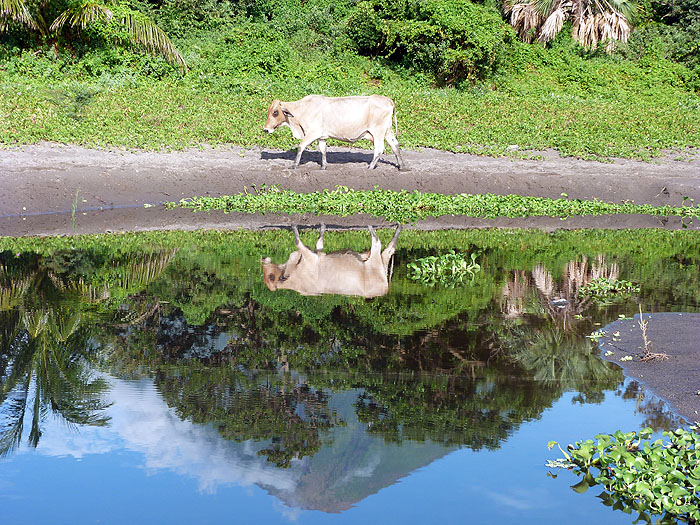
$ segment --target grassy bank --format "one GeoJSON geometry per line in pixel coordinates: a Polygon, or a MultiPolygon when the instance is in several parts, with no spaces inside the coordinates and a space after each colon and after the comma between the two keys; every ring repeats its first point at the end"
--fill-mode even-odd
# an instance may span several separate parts
{"type": "Polygon", "coordinates": [[[261,132],[271,99],[294,100],[312,92],[333,96],[379,93],[392,97],[397,103],[401,144],[406,148],[429,147],[458,152],[499,155],[515,144],[522,151],[554,148],[564,155],[591,158],[622,157],[648,159],[665,150],[683,150],[700,147],[700,79],[696,70],[668,59],[656,48],[611,56],[578,48],[564,31],[549,48],[524,44],[506,33],[498,63],[479,77],[448,84],[411,63],[360,53],[347,34],[348,19],[352,14],[352,2],[330,2],[345,7],[327,12],[329,2],[318,0],[296,5],[294,1],[277,3],[295,11],[296,22],[284,17],[284,10],[260,17],[229,17],[219,27],[187,32],[167,17],[160,21],[168,28],[191,69],[184,75],[160,58],[139,54],[136,50],[116,48],[93,37],[101,46],[77,53],[24,50],[0,39],[0,147],[48,141],[96,147],[119,146],[152,150],[181,149],[205,144],[293,148],[297,143],[285,129],[269,137],[261,132]]]}
{"type": "MultiPolygon", "coordinates": [[[[556,149],[566,156],[648,158],[664,151],[700,147],[700,101],[696,95],[670,84],[654,84],[654,78],[628,65],[609,63],[592,75],[596,85],[586,90],[576,83],[561,83],[556,66],[528,70],[496,87],[476,87],[466,90],[436,88],[396,75],[377,85],[363,80],[362,69],[358,68],[356,81],[349,86],[319,85],[307,80],[298,84],[256,84],[221,90],[209,85],[200,85],[195,75],[161,81],[138,79],[133,86],[123,81],[110,86],[104,79],[86,79],[57,82],[14,76],[0,82],[0,142],[6,146],[48,141],[96,147],[117,146],[154,150],[182,149],[203,144],[295,148],[296,142],[285,129],[270,137],[262,132],[268,104],[274,98],[294,100],[310,92],[334,95],[384,93],[397,103],[401,144],[407,148],[428,147],[457,152],[498,155],[514,144],[522,150],[556,149]],[[629,69],[637,76],[637,90],[624,82],[629,69]],[[653,85],[645,92],[645,82],[653,85]]],[[[372,68],[370,61],[358,60],[367,69],[372,68]]],[[[592,64],[580,62],[593,70],[592,64]]],[[[341,68],[341,63],[327,66],[341,68]]]]}

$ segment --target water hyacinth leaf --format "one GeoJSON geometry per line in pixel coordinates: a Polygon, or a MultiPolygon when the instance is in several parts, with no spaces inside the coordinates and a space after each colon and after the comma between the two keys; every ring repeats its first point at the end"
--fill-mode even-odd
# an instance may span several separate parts
{"type": "Polygon", "coordinates": [[[589,473],[583,477],[581,481],[570,487],[577,493],[585,493],[588,489],[596,484],[596,483],[592,475],[589,473]]]}
{"type": "MultiPolygon", "coordinates": [[[[697,427],[691,427],[691,431],[681,429],[663,434],[670,438],[670,443],[658,439],[652,443],[644,440],[652,437],[652,432],[646,429],[638,434],[617,432],[612,435],[597,435],[599,460],[596,465],[600,470],[594,481],[603,486],[606,492],[600,497],[614,508],[625,512],[638,511],[642,520],[650,523],[652,519],[646,511],[662,516],[660,521],[692,521],[699,511],[698,488],[700,484],[700,477],[692,474],[699,471],[695,446],[697,442],[697,427]]],[[[578,442],[570,451],[572,460],[584,476],[590,474],[590,465],[586,465],[586,442],[578,442]]]]}

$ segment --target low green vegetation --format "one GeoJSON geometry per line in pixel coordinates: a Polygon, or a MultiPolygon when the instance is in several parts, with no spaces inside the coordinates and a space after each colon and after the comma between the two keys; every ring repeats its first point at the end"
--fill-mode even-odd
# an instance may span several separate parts
{"type": "MultiPolygon", "coordinates": [[[[564,155],[603,159],[621,157],[649,159],[671,149],[680,152],[700,147],[700,78],[698,24],[692,23],[697,9],[684,0],[646,4],[627,44],[620,44],[612,55],[582,47],[571,38],[569,22],[548,45],[522,43],[499,8],[488,2],[395,0],[354,2],[350,0],[269,0],[263,1],[121,0],[109,8],[115,13],[139,13],[158,24],[170,37],[190,71],[186,74],[162,57],[143,53],[137,40],[117,24],[121,15],[109,20],[97,19],[79,31],[68,28],[54,40],[38,39],[19,22],[9,20],[0,35],[0,147],[48,141],[96,147],[122,147],[154,150],[223,145],[292,148],[296,143],[289,133],[263,134],[261,128],[271,99],[294,100],[311,93],[335,96],[379,93],[393,97],[397,106],[400,141],[405,148],[431,147],[445,150],[489,155],[519,154],[530,155],[553,147],[564,155]]],[[[68,2],[49,1],[52,11],[59,14],[68,2]]],[[[31,11],[40,3],[25,0],[31,11]]]]}
{"type": "MultiPolygon", "coordinates": [[[[618,508],[633,510],[640,513],[640,520],[651,522],[649,514],[662,516],[662,520],[677,520],[694,524],[700,521],[700,500],[697,495],[700,490],[700,436],[697,425],[688,430],[682,429],[663,433],[667,440],[660,439],[650,442],[653,431],[649,428],[637,432],[606,434],[597,435],[594,440],[580,441],[561,450],[565,458],[548,462],[548,467],[571,468],[575,473],[583,476],[583,480],[573,487],[578,492],[584,492],[594,485],[602,485],[606,490],[601,497],[603,501],[618,508]]],[[[558,443],[553,441],[548,444],[550,449],[558,443]]]]}
{"type": "Polygon", "coordinates": [[[513,195],[472,194],[446,195],[440,194],[402,191],[398,192],[377,188],[367,191],[349,189],[345,187],[302,194],[274,186],[261,188],[256,194],[245,192],[233,196],[211,197],[195,197],[167,204],[169,208],[181,207],[199,211],[222,210],[226,212],[263,213],[267,212],[292,214],[303,213],[344,216],[362,214],[385,219],[391,222],[408,223],[431,217],[438,217],[448,215],[486,218],[552,216],[565,218],[580,215],[625,214],[641,214],[700,218],[700,208],[693,205],[665,206],[640,205],[631,203],[607,203],[596,200],[592,201],[533,197],[513,195]]]}
{"type": "Polygon", "coordinates": [[[595,299],[601,299],[613,296],[629,296],[630,294],[639,292],[639,286],[634,283],[621,279],[617,279],[601,277],[591,281],[579,289],[579,295],[583,297],[591,297],[595,299]]]}
{"type": "Polygon", "coordinates": [[[476,261],[478,254],[473,252],[471,256],[452,250],[440,256],[429,256],[421,258],[407,264],[409,278],[431,287],[438,285],[447,288],[453,288],[474,281],[474,277],[482,269],[476,261]]]}

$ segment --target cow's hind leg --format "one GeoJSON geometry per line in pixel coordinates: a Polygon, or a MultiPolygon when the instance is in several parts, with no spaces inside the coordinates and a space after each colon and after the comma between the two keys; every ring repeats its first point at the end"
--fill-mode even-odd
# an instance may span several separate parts
{"type": "Polygon", "coordinates": [[[310,250],[306,245],[305,246],[300,238],[298,229],[296,225],[293,225],[292,227],[295,237],[297,249],[302,256],[305,256],[313,259],[313,258],[317,257],[315,253],[310,250]]]}
{"type": "Polygon", "coordinates": [[[405,162],[403,158],[399,147],[399,143],[397,139],[392,130],[389,130],[386,135],[386,139],[390,146],[398,162],[400,171],[409,171],[410,169],[405,162]]]}
{"type": "Polygon", "coordinates": [[[373,138],[374,146],[374,155],[368,169],[374,169],[377,163],[380,156],[384,151],[384,134],[382,133],[370,132],[373,138]]]}
{"type": "Polygon", "coordinates": [[[318,148],[321,153],[321,169],[324,170],[326,169],[327,163],[326,155],[327,149],[326,141],[322,139],[318,139],[318,148]]]}
{"type": "Polygon", "coordinates": [[[391,258],[395,252],[398,239],[400,233],[402,228],[399,224],[392,239],[386,247],[382,253],[382,262],[386,270],[391,258]]]}
{"type": "Polygon", "coordinates": [[[320,236],[316,244],[316,252],[321,251],[323,250],[324,238],[326,227],[324,223],[322,223],[320,229],[320,236]]]}
{"type": "Polygon", "coordinates": [[[376,257],[381,257],[381,242],[374,229],[371,225],[367,225],[371,235],[371,247],[368,259],[373,259],[376,257]]]}

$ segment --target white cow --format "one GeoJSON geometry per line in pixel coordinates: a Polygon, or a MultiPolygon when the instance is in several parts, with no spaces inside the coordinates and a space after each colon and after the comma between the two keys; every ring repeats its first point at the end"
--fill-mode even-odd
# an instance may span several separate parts
{"type": "Polygon", "coordinates": [[[322,225],[315,252],[304,245],[300,239],[297,227],[293,226],[296,242],[297,250],[291,253],[287,261],[282,264],[274,264],[269,257],[262,259],[263,280],[270,290],[285,289],[294,290],[303,295],[337,294],[362,296],[368,298],[385,295],[389,288],[388,265],[395,251],[401,226],[398,226],[392,239],[385,249],[381,251],[381,242],[372,227],[368,227],[372,237],[371,249],[367,252],[360,253],[350,250],[328,253],[323,252],[323,239],[326,225],[322,225]]]}
{"type": "Polygon", "coordinates": [[[379,157],[384,151],[384,139],[388,142],[397,159],[401,172],[408,169],[401,154],[398,141],[392,128],[392,115],[396,126],[395,104],[390,98],[378,95],[341,97],[335,98],[316,95],[309,95],[298,101],[288,102],[274,100],[269,107],[267,120],[264,131],[272,134],[279,126],[289,126],[294,137],[301,140],[298,149],[293,169],[298,168],[302,153],[308,145],[317,140],[322,159],[321,169],[326,169],[326,140],[330,138],[352,143],[363,138],[372,140],[374,144],[374,155],[368,169],[375,167],[379,157]]]}

